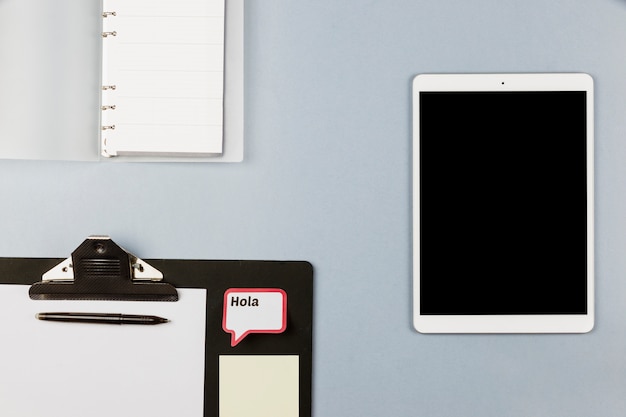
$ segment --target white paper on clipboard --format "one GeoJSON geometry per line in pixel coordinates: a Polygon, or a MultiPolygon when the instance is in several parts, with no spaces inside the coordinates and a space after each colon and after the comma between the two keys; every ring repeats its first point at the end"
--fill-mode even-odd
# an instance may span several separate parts
{"type": "Polygon", "coordinates": [[[169,417],[183,414],[189,417],[202,417],[204,405],[206,298],[206,289],[178,289],[180,299],[176,302],[83,301],[36,301],[29,298],[27,285],[0,285],[0,333],[2,337],[0,356],[0,414],[15,417],[135,417],[141,415],[156,417],[169,417]],[[53,322],[37,320],[34,315],[42,312],[89,312],[157,315],[169,319],[169,323],[154,325],[119,325],[53,322]]]}

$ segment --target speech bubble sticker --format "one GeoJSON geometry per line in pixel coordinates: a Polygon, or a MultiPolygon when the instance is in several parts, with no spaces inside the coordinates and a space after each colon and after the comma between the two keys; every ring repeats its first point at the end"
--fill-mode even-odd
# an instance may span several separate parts
{"type": "Polygon", "coordinates": [[[284,290],[276,288],[231,288],[224,293],[224,304],[222,325],[224,331],[231,334],[231,346],[235,346],[251,333],[267,333],[272,334],[281,333],[286,329],[287,305],[287,295],[284,290]]]}

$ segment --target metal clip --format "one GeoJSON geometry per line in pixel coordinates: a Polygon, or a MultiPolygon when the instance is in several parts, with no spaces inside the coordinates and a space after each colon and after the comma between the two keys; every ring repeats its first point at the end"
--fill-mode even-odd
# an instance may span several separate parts
{"type": "Polygon", "coordinates": [[[30,297],[37,300],[72,299],[129,300],[142,301],[178,301],[178,293],[172,285],[162,282],[163,274],[143,260],[131,254],[116,244],[107,236],[91,236],[86,240],[73,252],[71,257],[63,261],[42,275],[42,281],[32,285],[29,291],[30,297]]]}

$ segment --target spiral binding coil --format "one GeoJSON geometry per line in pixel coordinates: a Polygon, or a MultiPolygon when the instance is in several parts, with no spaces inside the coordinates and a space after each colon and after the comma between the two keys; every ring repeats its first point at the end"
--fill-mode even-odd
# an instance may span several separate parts
{"type": "MultiPolygon", "coordinates": [[[[114,11],[102,11],[102,19],[108,19],[112,17],[116,17],[117,13],[114,11]]],[[[101,111],[108,111],[117,109],[115,104],[101,104],[101,111]]],[[[117,36],[117,32],[114,30],[110,31],[106,31],[102,30],[102,37],[105,38],[113,37],[117,36]]],[[[102,91],[115,91],[117,87],[114,83],[109,85],[102,85],[102,91]]],[[[106,125],[101,126],[102,131],[115,130],[115,124],[110,124],[106,125]]],[[[105,144],[106,142],[106,138],[103,138],[105,144]]]]}

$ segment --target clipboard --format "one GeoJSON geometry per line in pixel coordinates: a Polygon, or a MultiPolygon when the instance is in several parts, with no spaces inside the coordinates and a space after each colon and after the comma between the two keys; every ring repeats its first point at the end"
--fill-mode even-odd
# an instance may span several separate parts
{"type": "MultiPolygon", "coordinates": [[[[250,416],[249,409],[260,401],[285,402],[285,407],[272,410],[273,415],[289,417],[311,417],[312,351],[312,315],[313,269],[310,263],[303,261],[184,260],[180,259],[148,259],[140,262],[163,274],[163,282],[149,282],[144,285],[172,285],[178,292],[206,290],[203,320],[205,333],[193,336],[203,341],[204,363],[201,370],[203,382],[200,417],[229,417],[250,416]],[[265,331],[257,329],[237,330],[239,339],[235,344],[235,331],[226,330],[227,302],[246,303],[254,298],[245,295],[258,290],[285,294],[285,328],[279,331],[265,331]],[[272,382],[264,379],[264,373],[270,372],[279,367],[278,375],[287,375],[285,382],[267,396],[262,390],[272,382]],[[240,388],[251,397],[242,398],[240,388]],[[256,386],[261,390],[255,394],[256,386]]],[[[0,294],[4,288],[16,286],[20,289],[37,288],[43,274],[66,262],[64,258],[0,258],[0,294]]],[[[137,327],[166,328],[168,323],[157,326],[103,326],[109,328],[123,328],[129,333],[137,327]]],[[[133,352],[132,346],[126,346],[117,354],[141,357],[141,352],[133,352]]],[[[97,327],[99,325],[63,324],[75,330],[97,327]]],[[[113,301],[67,301],[68,303],[99,303],[102,308],[113,301]]],[[[98,389],[98,378],[84,380],[85,385],[98,389]]],[[[25,381],[35,390],[49,388],[39,386],[37,381],[25,381]]],[[[18,377],[4,372],[0,363],[0,379],[18,377]]],[[[179,414],[188,416],[185,404],[178,404],[179,414]]],[[[56,416],[55,410],[46,409],[46,416],[56,416]]],[[[13,358],[13,360],[28,363],[30,358],[13,358]]],[[[103,394],[103,401],[118,401],[103,394]]],[[[145,301],[139,304],[143,307],[154,303],[145,301]]],[[[28,303],[39,303],[43,301],[28,299],[28,303]]],[[[7,313],[0,304],[0,315],[7,313]]],[[[149,412],[149,403],[141,412],[149,412]]],[[[153,346],[156,352],[164,346],[153,346]]],[[[169,306],[177,306],[175,302],[167,302],[169,306]]],[[[41,352],[45,354],[46,346],[41,346],[41,352]]],[[[168,353],[164,351],[162,357],[166,358],[168,353]]],[[[157,368],[163,364],[152,363],[157,368]]],[[[0,411],[5,406],[0,401],[0,411]]],[[[118,300],[116,305],[127,302],[118,300]]],[[[67,415],[59,410],[58,415],[67,415]]],[[[162,392],[165,397],[171,393],[162,392]]],[[[125,415],[122,409],[120,417],[125,415]]]]}

